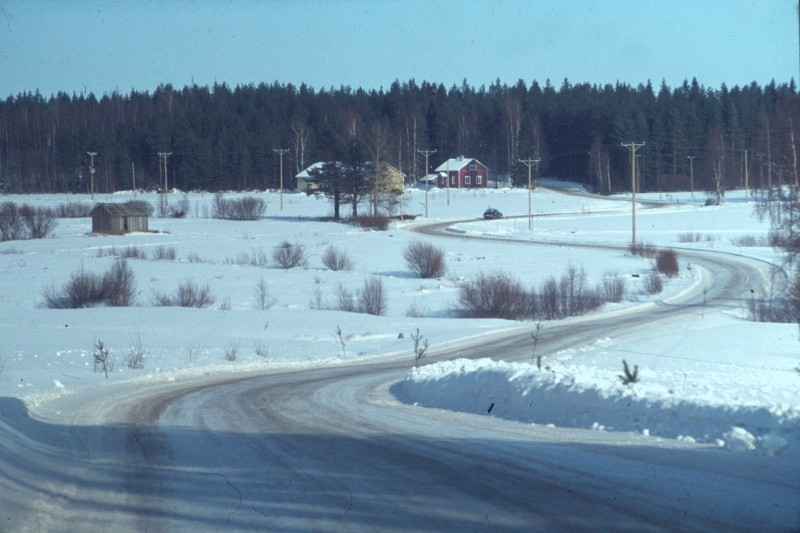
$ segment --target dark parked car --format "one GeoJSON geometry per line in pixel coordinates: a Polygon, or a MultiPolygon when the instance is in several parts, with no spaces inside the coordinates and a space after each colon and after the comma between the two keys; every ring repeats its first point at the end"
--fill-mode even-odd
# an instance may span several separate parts
{"type": "Polygon", "coordinates": [[[484,212],[483,217],[486,219],[498,219],[503,218],[503,217],[502,213],[498,210],[493,208],[489,208],[484,212]]]}

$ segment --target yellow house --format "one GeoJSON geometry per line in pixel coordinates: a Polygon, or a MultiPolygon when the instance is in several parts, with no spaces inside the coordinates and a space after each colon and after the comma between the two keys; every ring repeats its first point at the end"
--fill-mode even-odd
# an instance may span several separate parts
{"type": "MultiPolygon", "coordinates": [[[[378,181],[378,194],[402,194],[404,187],[405,174],[395,168],[387,163],[383,163],[377,177],[378,181]]],[[[295,176],[297,191],[312,194],[316,190],[316,186],[310,173],[310,171],[323,168],[324,162],[317,162],[307,168],[295,176]]],[[[367,163],[365,166],[368,172],[372,172],[374,165],[367,163]]]]}
{"type": "Polygon", "coordinates": [[[378,194],[402,194],[404,190],[404,185],[405,175],[394,167],[384,162],[378,175],[378,194]]]}

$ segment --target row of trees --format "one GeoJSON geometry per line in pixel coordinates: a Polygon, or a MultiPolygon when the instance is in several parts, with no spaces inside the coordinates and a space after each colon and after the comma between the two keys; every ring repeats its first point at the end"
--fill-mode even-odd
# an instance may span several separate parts
{"type": "Polygon", "coordinates": [[[640,191],[689,189],[693,169],[695,189],[720,189],[742,186],[747,173],[753,185],[762,187],[798,181],[797,147],[800,135],[799,95],[794,83],[705,88],[693,80],[673,89],[663,84],[657,89],[652,86],[570,84],[566,79],[560,87],[535,82],[472,87],[466,82],[448,89],[440,83],[394,82],[387,90],[323,89],[277,84],[175,88],[165,84],[153,91],[70,96],[63,93],[47,98],[38,93],[23,93],[0,101],[0,190],[7,192],[76,192],[89,190],[89,151],[95,152],[95,190],[110,191],[132,187],[134,172],[137,186],[158,186],[162,174],[160,152],[172,152],[168,160],[169,184],[183,189],[236,190],[279,187],[279,160],[272,148],[289,148],[284,160],[285,184],[291,188],[292,177],[315,161],[362,160],[389,163],[413,178],[427,173],[418,149],[436,149],[431,165],[452,156],[467,155],[485,162],[496,177],[507,177],[522,185],[528,175],[519,158],[541,158],[540,173],[587,183],[606,193],[630,189],[630,155],[621,142],[644,142],[637,165],[640,191]]]}

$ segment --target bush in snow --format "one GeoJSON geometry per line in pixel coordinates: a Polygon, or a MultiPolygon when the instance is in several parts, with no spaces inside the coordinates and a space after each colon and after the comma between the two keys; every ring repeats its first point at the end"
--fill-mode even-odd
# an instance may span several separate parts
{"type": "Polygon", "coordinates": [[[758,322],[800,322],[800,270],[795,272],[788,284],[784,286],[783,270],[774,267],[768,280],[762,282],[748,300],[748,310],[751,320],[758,322]]]}
{"type": "Polygon", "coordinates": [[[677,255],[675,251],[671,249],[663,249],[658,252],[655,259],[657,271],[669,278],[671,278],[677,275],[679,271],[679,267],[677,259],[677,255]]]}
{"type": "Polygon", "coordinates": [[[222,192],[215,193],[213,204],[213,217],[216,218],[232,220],[245,220],[252,221],[257,220],[263,215],[267,208],[267,204],[262,198],[246,197],[233,200],[228,200],[224,198],[222,192]]]}
{"type": "Polygon", "coordinates": [[[631,254],[635,256],[639,256],[647,259],[651,259],[655,257],[658,251],[656,247],[650,243],[631,243],[629,246],[629,250],[631,254]]]}
{"type": "Polygon", "coordinates": [[[299,244],[292,244],[287,241],[284,241],[274,248],[272,256],[274,261],[280,266],[285,269],[288,269],[300,266],[306,267],[307,263],[307,258],[304,246],[299,244]]]}
{"type": "Polygon", "coordinates": [[[443,250],[431,244],[418,241],[411,242],[403,253],[403,256],[408,266],[408,268],[424,279],[433,278],[439,278],[445,274],[446,269],[443,250]]]}
{"type": "Polygon", "coordinates": [[[333,271],[351,271],[354,265],[352,261],[348,255],[334,247],[330,247],[326,249],[321,258],[324,265],[329,269],[333,271]]]}
{"type": "Polygon", "coordinates": [[[167,260],[174,261],[176,258],[176,252],[174,247],[157,246],[154,251],[153,256],[154,260],[167,260]]]}
{"type": "Polygon", "coordinates": [[[176,301],[179,306],[184,307],[204,308],[213,304],[215,299],[208,284],[203,287],[198,286],[191,279],[187,279],[184,283],[179,284],[176,293],[176,301]]]}
{"type": "Polygon", "coordinates": [[[366,279],[359,293],[359,310],[364,313],[382,317],[385,313],[388,302],[388,295],[386,290],[382,283],[381,278],[374,276],[372,278],[366,279]]]}
{"type": "Polygon", "coordinates": [[[76,202],[70,201],[58,204],[55,208],[55,213],[58,218],[87,218],[91,216],[92,204],[86,202],[74,201],[76,202]]]}
{"type": "Polygon", "coordinates": [[[18,206],[13,202],[7,201],[0,204],[0,241],[31,239],[40,239],[48,237],[56,226],[56,210],[40,207],[35,207],[25,204],[18,206]]]}
{"type": "Polygon", "coordinates": [[[57,224],[55,211],[48,208],[38,207],[34,207],[27,205],[23,205],[19,211],[23,221],[26,231],[26,237],[32,239],[42,239],[50,236],[57,224]]]}
{"type": "Polygon", "coordinates": [[[623,299],[625,291],[625,278],[620,277],[618,273],[604,273],[599,290],[606,302],[618,303],[623,299]]]}
{"type": "Polygon", "coordinates": [[[644,289],[647,294],[652,295],[658,294],[663,291],[663,280],[659,274],[651,274],[644,279],[644,289]]]}
{"type": "Polygon", "coordinates": [[[111,306],[128,306],[133,305],[135,298],[135,279],[132,271],[125,260],[119,258],[108,272],[102,276],[94,273],[87,273],[82,269],[71,274],[70,279],[58,291],[54,285],[44,289],[43,295],[49,308],[56,309],[72,309],[89,307],[104,304],[111,306]]]}
{"type": "Polygon", "coordinates": [[[133,272],[125,260],[119,259],[112,266],[108,273],[104,276],[103,281],[105,296],[105,301],[107,305],[117,307],[127,307],[133,305],[135,298],[135,277],[133,272]]]}
{"type": "Polygon", "coordinates": [[[338,309],[341,311],[350,312],[355,312],[357,309],[356,300],[356,296],[352,293],[340,282],[337,286],[336,293],[336,297],[338,305],[338,309]]]}
{"type": "Polygon", "coordinates": [[[135,339],[132,339],[131,345],[125,361],[126,366],[130,369],[143,369],[146,355],[146,351],[143,347],[140,334],[137,331],[135,339]]]}
{"type": "Polygon", "coordinates": [[[268,285],[262,275],[254,290],[254,294],[256,298],[257,306],[261,310],[266,310],[271,308],[276,303],[275,299],[271,297],[268,285]]]}
{"type": "Polygon", "coordinates": [[[206,308],[213,304],[216,300],[208,284],[202,287],[198,286],[193,280],[188,279],[183,283],[179,284],[174,296],[170,296],[155,290],[152,292],[152,305],[160,307],[178,306],[183,307],[206,308]]]}
{"type": "Polygon", "coordinates": [[[529,294],[518,280],[511,275],[501,272],[490,274],[485,274],[481,272],[472,280],[463,283],[460,287],[457,306],[455,312],[458,316],[469,318],[498,318],[514,320],[522,319],[529,314],[529,294]]]}
{"type": "Polygon", "coordinates": [[[357,222],[360,227],[366,229],[373,229],[381,231],[386,231],[388,227],[389,223],[389,218],[384,216],[379,215],[377,216],[361,216],[356,219],[357,222]]]}

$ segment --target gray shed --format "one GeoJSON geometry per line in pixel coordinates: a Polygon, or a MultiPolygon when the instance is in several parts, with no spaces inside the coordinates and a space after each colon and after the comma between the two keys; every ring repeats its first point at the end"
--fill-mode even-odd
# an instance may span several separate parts
{"type": "Polygon", "coordinates": [[[148,232],[148,212],[144,209],[134,205],[124,204],[99,203],[91,210],[92,220],[92,232],[106,234],[123,234],[135,231],[144,232],[148,232]]]}

